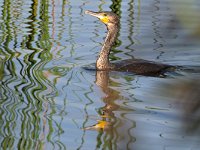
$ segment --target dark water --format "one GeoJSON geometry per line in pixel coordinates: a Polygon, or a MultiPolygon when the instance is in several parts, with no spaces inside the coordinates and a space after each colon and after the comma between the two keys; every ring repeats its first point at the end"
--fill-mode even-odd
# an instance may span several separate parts
{"type": "MultiPolygon", "coordinates": [[[[200,72],[200,41],[200,3],[196,0],[190,1],[178,0],[174,1],[170,0],[126,1],[107,1],[49,0],[0,0],[0,143],[1,149],[104,149],[135,149],[172,150],[179,149],[183,150],[194,149],[199,149],[199,113],[192,113],[188,114],[184,112],[185,104],[182,100],[182,86],[178,84],[180,78],[187,78],[199,80],[200,72]],[[121,72],[98,72],[82,68],[95,62],[106,32],[106,27],[95,18],[85,15],[84,10],[92,10],[96,11],[107,10],[116,12],[121,18],[121,27],[119,36],[111,55],[112,61],[135,57],[173,65],[186,66],[190,71],[180,70],[175,73],[171,73],[165,78],[147,77],[121,72]],[[180,93],[178,97],[168,94],[168,86],[175,91],[180,88],[180,93]],[[195,125],[192,129],[188,128],[188,122],[195,125]],[[184,118],[195,118],[196,122],[184,118]],[[178,88],[173,87],[177,84],[178,88]]],[[[192,86],[195,93],[199,86],[192,86]]],[[[183,92],[191,94],[187,88],[183,92]]],[[[185,100],[191,100],[190,94],[185,100]]]]}

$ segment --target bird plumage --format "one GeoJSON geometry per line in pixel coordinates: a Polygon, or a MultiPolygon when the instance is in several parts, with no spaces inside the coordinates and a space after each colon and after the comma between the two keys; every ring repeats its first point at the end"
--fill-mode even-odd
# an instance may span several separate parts
{"type": "Polygon", "coordinates": [[[108,32],[103,45],[96,62],[96,69],[99,70],[110,70],[121,71],[132,72],[136,74],[145,75],[156,75],[162,74],[168,70],[169,69],[174,68],[174,66],[163,64],[141,59],[130,59],[121,61],[114,63],[110,63],[109,58],[110,51],[115,41],[116,41],[120,26],[120,21],[119,17],[115,13],[106,11],[102,12],[95,12],[86,10],[85,13],[98,18],[98,19],[106,25],[108,32]]]}

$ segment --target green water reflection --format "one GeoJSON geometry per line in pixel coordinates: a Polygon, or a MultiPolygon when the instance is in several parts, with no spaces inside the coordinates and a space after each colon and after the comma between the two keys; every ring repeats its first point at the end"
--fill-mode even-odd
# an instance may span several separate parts
{"type": "MultiPolygon", "coordinates": [[[[155,92],[159,89],[158,83],[170,80],[147,77],[135,76],[131,74],[115,72],[97,72],[83,69],[83,66],[94,63],[106,30],[101,23],[84,15],[84,10],[111,10],[121,16],[121,29],[111,54],[112,61],[128,58],[139,57],[160,62],[164,62],[175,65],[185,65],[200,66],[198,28],[193,32],[191,28],[189,34],[185,29],[180,30],[182,24],[179,21],[179,15],[172,14],[170,1],[162,2],[158,0],[153,0],[146,2],[130,0],[126,2],[120,0],[103,1],[105,0],[95,1],[39,0],[1,0],[0,5],[0,128],[0,149],[123,149],[146,148],[150,145],[152,149],[161,149],[168,146],[177,147],[188,145],[192,141],[198,141],[199,136],[185,139],[180,140],[182,133],[177,133],[181,123],[181,116],[177,115],[177,109],[173,107],[174,101],[155,92]]],[[[185,73],[187,75],[191,77],[191,73],[185,73]]],[[[194,74],[199,76],[199,71],[194,74]]],[[[198,143],[194,147],[198,147],[198,143]]]]}

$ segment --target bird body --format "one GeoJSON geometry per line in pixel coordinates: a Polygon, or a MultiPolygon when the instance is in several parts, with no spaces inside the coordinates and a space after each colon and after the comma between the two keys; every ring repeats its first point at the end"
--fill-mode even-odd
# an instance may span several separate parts
{"type": "Polygon", "coordinates": [[[114,63],[110,63],[109,58],[110,51],[115,41],[116,41],[119,30],[119,26],[120,22],[118,15],[112,12],[106,12],[108,11],[101,12],[85,11],[85,13],[95,17],[99,18],[99,20],[103,22],[107,27],[108,32],[103,45],[96,62],[96,69],[99,70],[108,70],[121,71],[132,72],[136,74],[147,75],[157,75],[162,74],[168,70],[169,69],[174,67],[170,65],[162,64],[154,62],[141,59],[130,59],[121,61],[114,63]]]}

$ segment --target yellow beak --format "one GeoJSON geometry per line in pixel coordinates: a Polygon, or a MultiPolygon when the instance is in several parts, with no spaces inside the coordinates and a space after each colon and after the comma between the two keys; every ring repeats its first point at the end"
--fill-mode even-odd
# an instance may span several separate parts
{"type": "Polygon", "coordinates": [[[103,14],[99,12],[95,12],[87,10],[86,9],[85,14],[88,14],[95,17],[99,18],[103,23],[107,24],[109,22],[109,18],[107,16],[103,16],[103,14]]]}

